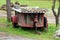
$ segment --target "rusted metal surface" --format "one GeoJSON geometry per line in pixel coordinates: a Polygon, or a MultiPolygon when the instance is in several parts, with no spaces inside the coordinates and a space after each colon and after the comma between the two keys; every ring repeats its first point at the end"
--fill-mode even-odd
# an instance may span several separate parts
{"type": "Polygon", "coordinates": [[[40,20],[38,20],[38,13],[36,18],[33,16],[33,19],[30,14],[28,15],[27,14],[20,13],[16,15],[20,15],[18,16],[18,25],[22,26],[22,27],[33,27],[33,22],[35,22],[37,20],[37,25],[36,25],[37,27],[43,27],[44,26],[44,15],[42,15],[40,14],[40,15],[43,16],[39,18],[40,20]],[[27,17],[25,18],[25,17],[27,17]],[[39,22],[39,21],[41,21],[39,22]],[[30,16],[29,15],[30,15],[30,16]],[[41,19],[40,18],[41,18],[41,19]]]}
{"type": "MultiPolygon", "coordinates": [[[[44,14],[46,13],[46,10],[41,8],[21,7],[19,9],[14,7],[12,8],[15,11],[15,14],[16,14],[15,16],[17,16],[18,19],[18,25],[22,27],[34,27],[34,24],[35,22],[37,23],[35,25],[36,27],[44,27],[44,14]],[[17,15],[18,15],[18,16],[17,15]]],[[[17,6],[16,6],[17,7],[17,6]]]]}
{"type": "Polygon", "coordinates": [[[12,10],[19,12],[26,13],[46,13],[46,9],[38,8],[36,8],[26,7],[14,8],[13,6],[12,10]]]}

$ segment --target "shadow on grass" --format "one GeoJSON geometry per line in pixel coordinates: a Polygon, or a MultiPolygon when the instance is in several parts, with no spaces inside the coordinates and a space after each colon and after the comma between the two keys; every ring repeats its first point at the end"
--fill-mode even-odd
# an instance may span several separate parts
{"type": "MultiPolygon", "coordinates": [[[[18,29],[18,28],[22,30],[30,33],[34,33],[36,30],[33,29],[35,28],[30,28],[24,27],[16,26],[18,27],[14,29],[18,29]]],[[[37,32],[46,32],[44,28],[37,28],[37,32]]]]}

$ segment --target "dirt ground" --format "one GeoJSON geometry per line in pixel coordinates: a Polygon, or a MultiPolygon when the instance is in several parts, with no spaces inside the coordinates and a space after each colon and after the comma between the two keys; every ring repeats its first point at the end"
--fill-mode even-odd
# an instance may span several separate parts
{"type": "Polygon", "coordinates": [[[19,36],[17,36],[9,35],[4,32],[0,32],[0,40],[35,40],[33,39],[27,38],[19,36]]]}

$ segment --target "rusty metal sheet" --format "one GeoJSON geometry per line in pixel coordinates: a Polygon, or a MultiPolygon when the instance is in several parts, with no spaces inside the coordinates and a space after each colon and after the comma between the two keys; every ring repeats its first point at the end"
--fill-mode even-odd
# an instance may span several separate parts
{"type": "Polygon", "coordinates": [[[13,7],[12,10],[16,11],[20,13],[46,13],[46,9],[40,8],[35,8],[25,7],[21,7],[18,9],[17,9],[13,7]]]}

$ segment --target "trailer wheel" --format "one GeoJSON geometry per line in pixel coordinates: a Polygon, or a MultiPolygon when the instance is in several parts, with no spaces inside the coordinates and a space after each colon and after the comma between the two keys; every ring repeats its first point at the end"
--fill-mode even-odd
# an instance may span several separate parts
{"type": "Polygon", "coordinates": [[[47,19],[48,18],[44,17],[44,28],[46,32],[48,28],[48,26],[47,19]]]}

